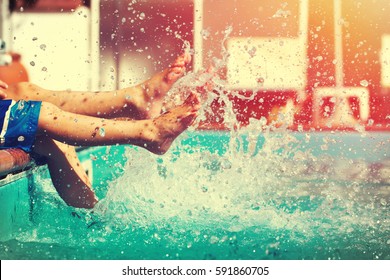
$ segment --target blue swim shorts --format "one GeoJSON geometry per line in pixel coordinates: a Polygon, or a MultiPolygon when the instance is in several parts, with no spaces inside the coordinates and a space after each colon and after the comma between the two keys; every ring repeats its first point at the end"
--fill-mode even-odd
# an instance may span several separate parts
{"type": "Polygon", "coordinates": [[[30,152],[34,143],[38,126],[38,122],[41,106],[41,101],[27,101],[21,100],[17,102],[10,100],[0,100],[0,149],[13,148],[19,148],[27,152],[30,152]]]}

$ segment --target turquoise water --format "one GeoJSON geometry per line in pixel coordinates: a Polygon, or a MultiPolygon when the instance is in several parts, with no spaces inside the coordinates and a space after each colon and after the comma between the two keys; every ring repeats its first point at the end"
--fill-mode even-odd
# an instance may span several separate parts
{"type": "Polygon", "coordinates": [[[31,192],[29,216],[11,238],[0,242],[0,259],[390,259],[389,195],[390,169],[388,133],[293,133],[287,131],[253,134],[249,130],[234,134],[219,132],[189,132],[182,136],[168,154],[161,157],[151,155],[146,151],[128,146],[98,147],[80,151],[79,155],[92,177],[100,202],[92,212],[68,207],[57,196],[44,169],[34,177],[35,184],[31,192]]]}

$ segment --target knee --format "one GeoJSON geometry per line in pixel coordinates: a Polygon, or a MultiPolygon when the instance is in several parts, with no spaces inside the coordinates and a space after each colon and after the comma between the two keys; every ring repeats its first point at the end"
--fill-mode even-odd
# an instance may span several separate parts
{"type": "Polygon", "coordinates": [[[43,117],[57,115],[61,112],[61,109],[59,108],[55,105],[49,102],[43,101],[41,105],[41,108],[40,115],[43,117]]]}
{"type": "Polygon", "coordinates": [[[37,86],[29,82],[19,82],[21,83],[11,84],[9,87],[9,91],[13,99],[19,100],[22,99],[26,100],[30,100],[32,93],[36,92],[38,88],[37,86]]]}
{"type": "Polygon", "coordinates": [[[58,125],[57,122],[58,117],[62,110],[53,104],[48,102],[42,102],[41,107],[38,124],[38,128],[41,130],[45,130],[49,127],[53,126],[54,125],[58,125]]]}

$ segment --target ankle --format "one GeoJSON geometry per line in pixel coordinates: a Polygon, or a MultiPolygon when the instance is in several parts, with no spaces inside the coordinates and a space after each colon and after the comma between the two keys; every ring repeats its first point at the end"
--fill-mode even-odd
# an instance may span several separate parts
{"type": "Polygon", "coordinates": [[[145,141],[146,142],[152,143],[155,142],[159,142],[161,137],[160,129],[154,120],[142,120],[143,124],[142,137],[145,141]]]}

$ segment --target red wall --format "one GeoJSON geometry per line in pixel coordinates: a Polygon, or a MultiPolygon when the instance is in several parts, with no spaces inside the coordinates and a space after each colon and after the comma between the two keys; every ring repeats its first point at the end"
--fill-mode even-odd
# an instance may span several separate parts
{"type": "MultiPolygon", "coordinates": [[[[132,2],[132,0],[121,1],[122,6],[119,10],[111,1],[102,1],[102,52],[110,52],[119,60],[129,53],[137,54],[137,49],[145,49],[140,55],[140,60],[150,55],[155,62],[153,68],[146,70],[152,74],[164,68],[182,49],[184,39],[193,44],[193,20],[194,16],[192,0],[175,0],[165,1],[153,0],[132,2]],[[146,17],[141,20],[137,15],[143,11],[146,17]],[[127,18],[126,24],[120,24],[120,18],[127,18]],[[113,41],[112,34],[117,35],[113,41]],[[131,19],[135,20],[130,24],[131,19]]],[[[343,0],[342,4],[343,30],[343,42],[344,86],[361,88],[360,81],[365,80],[369,82],[368,88],[370,96],[370,124],[366,128],[371,129],[387,130],[390,125],[388,115],[390,115],[390,89],[381,87],[381,69],[380,58],[381,36],[386,33],[390,33],[390,22],[387,15],[390,14],[390,0],[367,0],[355,1],[343,0]]],[[[333,0],[310,0],[309,4],[307,60],[307,84],[305,89],[307,98],[303,101],[295,102],[296,92],[280,90],[276,91],[260,90],[255,93],[254,99],[250,101],[231,96],[228,91],[224,92],[231,98],[238,122],[242,125],[248,124],[250,118],[268,117],[272,110],[285,104],[290,99],[294,100],[297,110],[295,115],[294,126],[300,125],[308,129],[313,128],[313,92],[318,88],[336,86],[335,75],[334,17],[333,0]],[[317,60],[320,55],[323,60],[317,60]]],[[[228,0],[204,0],[203,27],[211,35],[203,39],[204,67],[212,63],[213,57],[222,58],[224,32],[228,26],[234,27],[230,37],[297,37],[299,30],[299,0],[228,0]],[[272,16],[282,7],[290,12],[289,16],[276,18],[272,16]]],[[[202,127],[209,128],[223,128],[223,102],[217,99],[212,104],[212,112],[202,127]]],[[[354,116],[359,118],[358,99],[349,97],[350,107],[354,116]]],[[[240,95],[249,96],[253,94],[250,90],[240,91],[240,95]]],[[[222,69],[219,73],[222,78],[226,78],[226,69],[222,69]]],[[[324,105],[333,106],[328,100],[324,99],[324,105]]]]}

